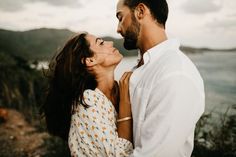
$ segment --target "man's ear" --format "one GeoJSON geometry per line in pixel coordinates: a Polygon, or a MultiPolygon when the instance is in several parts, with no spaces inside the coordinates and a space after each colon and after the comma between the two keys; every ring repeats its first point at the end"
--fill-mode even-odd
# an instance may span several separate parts
{"type": "Polygon", "coordinates": [[[144,18],[145,15],[148,8],[147,8],[145,4],[141,3],[140,3],[136,6],[135,10],[135,14],[136,16],[139,20],[144,18]]]}
{"type": "Polygon", "coordinates": [[[97,64],[97,62],[95,58],[93,57],[89,57],[91,58],[86,58],[85,60],[86,66],[91,67],[97,64]]]}

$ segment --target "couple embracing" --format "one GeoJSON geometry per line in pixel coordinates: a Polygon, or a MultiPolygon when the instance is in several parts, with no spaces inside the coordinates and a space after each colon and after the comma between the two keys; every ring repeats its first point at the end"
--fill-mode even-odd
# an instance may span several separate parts
{"type": "Polygon", "coordinates": [[[139,61],[132,72],[125,72],[118,83],[114,80],[114,70],[123,57],[117,49],[113,47],[113,42],[104,40],[86,32],[78,34],[67,42],[63,48],[55,57],[51,64],[51,76],[49,80],[49,86],[45,102],[42,109],[45,116],[48,130],[51,134],[59,136],[68,142],[72,157],[123,157],[127,156],[134,157],[190,157],[194,146],[194,131],[197,122],[204,111],[205,104],[204,83],[197,69],[187,56],[179,50],[180,43],[176,40],[168,39],[166,34],[165,27],[168,14],[168,6],[166,0],[119,0],[117,4],[116,16],[119,21],[117,31],[124,39],[124,47],[128,50],[135,49],[139,49],[140,57],[139,61]]]}

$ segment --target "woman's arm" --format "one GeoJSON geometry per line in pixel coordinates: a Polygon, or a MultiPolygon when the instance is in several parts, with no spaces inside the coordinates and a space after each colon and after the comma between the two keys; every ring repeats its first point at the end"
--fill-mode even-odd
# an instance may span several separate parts
{"type": "Polygon", "coordinates": [[[87,156],[114,156],[125,157],[130,155],[133,151],[133,147],[132,143],[128,140],[124,138],[119,137],[115,123],[116,121],[115,116],[115,112],[113,112],[113,107],[106,97],[99,91],[95,89],[95,91],[91,90],[86,90],[84,93],[84,100],[89,107],[87,108],[81,105],[78,106],[78,112],[73,116],[74,120],[72,120],[73,126],[74,131],[72,129],[70,136],[73,141],[70,146],[72,150],[76,151],[81,150],[87,152],[87,150],[82,150],[85,148],[90,148],[88,152],[87,156]],[[75,131],[77,133],[72,133],[75,131]]]}
{"type": "Polygon", "coordinates": [[[118,133],[119,137],[124,138],[132,142],[133,135],[131,134],[133,133],[132,128],[132,117],[130,100],[129,91],[129,80],[132,73],[133,72],[125,72],[121,78],[119,82],[120,97],[119,108],[117,125],[118,133]]]}

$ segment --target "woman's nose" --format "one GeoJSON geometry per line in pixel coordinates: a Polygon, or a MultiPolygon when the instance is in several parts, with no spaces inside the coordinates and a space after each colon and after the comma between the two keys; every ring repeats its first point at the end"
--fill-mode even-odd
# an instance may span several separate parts
{"type": "Polygon", "coordinates": [[[108,41],[109,46],[112,46],[113,47],[114,42],[112,41],[108,41]]]}

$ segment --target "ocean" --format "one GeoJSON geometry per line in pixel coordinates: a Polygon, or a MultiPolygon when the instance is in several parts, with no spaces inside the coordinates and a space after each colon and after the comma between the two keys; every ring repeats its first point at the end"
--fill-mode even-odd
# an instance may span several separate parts
{"type": "MultiPolygon", "coordinates": [[[[198,69],[204,81],[206,98],[206,105],[205,112],[207,113],[211,112],[218,113],[223,113],[231,106],[236,104],[236,52],[223,52],[205,51],[201,53],[191,54],[186,55],[191,59],[198,69]]],[[[137,63],[137,57],[124,57],[120,64],[117,67],[115,74],[115,79],[118,80],[126,70],[127,71],[131,70],[133,66],[137,63]]]]}

